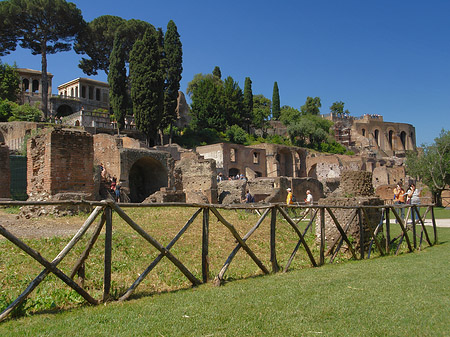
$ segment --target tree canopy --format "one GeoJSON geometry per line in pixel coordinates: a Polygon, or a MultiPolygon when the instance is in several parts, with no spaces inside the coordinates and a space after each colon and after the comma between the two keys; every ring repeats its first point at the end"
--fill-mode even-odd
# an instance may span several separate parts
{"type": "Polygon", "coordinates": [[[252,126],[258,129],[266,130],[268,124],[268,120],[271,113],[271,101],[267,98],[260,94],[258,95],[254,95],[253,98],[252,126]]]}
{"type": "Polygon", "coordinates": [[[345,103],[341,101],[335,101],[330,107],[330,111],[331,113],[341,117],[346,114],[347,114],[351,113],[347,110],[344,111],[344,107],[345,103]]]}
{"type": "Polygon", "coordinates": [[[313,98],[308,96],[304,105],[300,109],[302,114],[305,115],[318,115],[320,114],[321,102],[320,98],[318,97],[313,98]]]}
{"type": "Polygon", "coordinates": [[[434,201],[438,206],[442,206],[441,193],[450,183],[450,132],[443,129],[440,134],[439,137],[435,138],[434,143],[430,145],[423,145],[423,153],[419,153],[411,151],[407,151],[407,161],[406,159],[407,172],[409,175],[421,180],[426,185],[429,187],[433,195],[434,201]]]}
{"type": "Polygon", "coordinates": [[[85,27],[80,33],[75,44],[74,49],[78,54],[87,55],[89,58],[82,57],[79,66],[87,75],[97,75],[99,71],[103,71],[108,75],[110,62],[110,55],[113,49],[115,33],[120,29],[124,40],[125,56],[125,62],[129,63],[129,54],[135,41],[142,38],[147,29],[155,30],[154,26],[147,22],[134,19],[126,20],[117,16],[104,15],[94,19],[90,22],[85,27]]]}
{"type": "Polygon", "coordinates": [[[0,10],[1,34],[0,54],[3,55],[15,50],[18,42],[22,48],[29,49],[33,55],[41,55],[42,71],[42,108],[46,117],[48,109],[48,87],[47,64],[47,55],[63,51],[69,51],[72,46],[72,42],[77,38],[78,34],[84,30],[85,24],[80,10],[72,3],[61,0],[7,0],[0,2],[0,10]]]}
{"type": "Polygon", "coordinates": [[[0,61],[0,99],[5,100],[5,99],[11,101],[15,102],[17,99],[20,92],[20,78],[17,71],[16,65],[12,66],[0,61]]]}

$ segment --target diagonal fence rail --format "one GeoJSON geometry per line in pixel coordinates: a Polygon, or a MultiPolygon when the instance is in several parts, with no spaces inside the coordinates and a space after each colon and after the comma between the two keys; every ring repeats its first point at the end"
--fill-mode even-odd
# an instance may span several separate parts
{"type": "Polygon", "coordinates": [[[289,226],[298,240],[282,270],[287,273],[300,248],[304,250],[312,267],[318,267],[326,263],[325,257],[330,257],[329,263],[333,263],[337,255],[344,250],[350,253],[353,260],[370,258],[374,251],[374,245],[380,256],[390,253],[395,245],[397,254],[402,243],[405,239],[409,253],[418,248],[422,250],[423,238],[430,247],[437,242],[437,231],[433,205],[420,205],[427,208],[422,217],[416,205],[398,206],[389,205],[381,206],[324,206],[320,205],[300,206],[287,206],[282,204],[225,206],[221,205],[169,203],[161,204],[117,204],[111,200],[98,202],[75,201],[63,202],[0,202],[0,206],[21,205],[45,206],[58,205],[81,205],[94,207],[92,212],[69,242],[51,262],[6,229],[0,223],[0,234],[41,265],[44,269],[30,283],[26,288],[0,315],[0,322],[4,319],[27,298],[50,273],[54,275],[79,294],[87,303],[95,305],[111,300],[111,270],[113,234],[113,211],[117,214],[129,227],[159,253],[129,287],[118,297],[119,301],[127,300],[164,257],[168,259],[189,281],[194,286],[209,282],[211,273],[209,264],[210,244],[210,214],[214,216],[219,224],[223,225],[235,239],[236,245],[231,251],[214,279],[214,284],[219,285],[224,282],[224,276],[237,253],[242,249],[250,258],[263,274],[275,273],[281,270],[277,255],[277,246],[276,231],[282,226],[289,226]],[[166,246],[162,244],[129,216],[124,210],[129,207],[188,207],[196,210],[193,214],[166,246]],[[201,280],[170,250],[193,224],[195,219],[202,213],[201,246],[201,280]],[[105,232],[103,278],[103,295],[101,299],[95,299],[84,286],[86,278],[84,270],[90,254],[97,241],[102,230],[105,232]],[[270,212],[269,232],[270,267],[265,265],[262,260],[246,242],[260,229],[270,212]],[[235,226],[224,217],[222,210],[244,210],[260,214],[256,224],[242,237],[235,226]],[[58,265],[87,232],[97,218],[101,218],[93,230],[85,248],[67,275],[59,269],[58,265]],[[356,218],[360,227],[359,252],[349,236],[348,232],[350,225],[356,218]],[[332,224],[339,234],[334,240],[326,241],[325,214],[331,216],[332,224]],[[344,225],[334,213],[334,209],[347,209],[351,213],[348,221],[344,225]],[[432,242],[424,222],[430,212],[433,228],[434,242],[432,242]],[[380,212],[380,220],[378,224],[373,224],[368,213],[370,209],[380,212]],[[311,244],[305,237],[309,230],[316,224],[315,239],[311,244]],[[391,230],[397,224],[400,228],[400,234],[391,240],[391,230]],[[407,216],[403,219],[398,212],[398,208],[408,208],[407,216]],[[363,225],[373,229],[368,234],[364,234],[363,225]],[[390,219],[391,213],[397,221],[393,224],[390,219]],[[420,224],[420,234],[417,233],[416,222],[420,224]],[[300,226],[300,221],[306,226],[302,232],[300,226]],[[385,244],[379,239],[382,234],[385,244]],[[412,224],[408,225],[410,215],[412,224]],[[78,275],[77,282],[73,279],[78,275]],[[313,254],[318,250],[318,256],[313,254]]]}

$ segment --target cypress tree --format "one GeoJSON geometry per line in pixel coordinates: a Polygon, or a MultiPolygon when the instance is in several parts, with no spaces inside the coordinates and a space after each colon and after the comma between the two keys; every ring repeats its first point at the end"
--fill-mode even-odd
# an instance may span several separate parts
{"type": "Polygon", "coordinates": [[[120,32],[115,33],[113,48],[110,57],[110,64],[108,76],[108,83],[110,87],[109,93],[110,101],[110,105],[113,111],[116,121],[117,121],[119,130],[123,129],[125,116],[128,106],[127,77],[125,64],[126,54],[124,42],[120,32]]]}
{"type": "MultiPolygon", "coordinates": [[[[180,35],[178,34],[177,27],[171,19],[167,26],[167,30],[164,39],[164,50],[166,74],[164,96],[164,114],[161,126],[161,130],[168,126],[172,127],[172,124],[177,120],[177,106],[178,90],[179,92],[182,70],[182,45],[180,39],[180,35]]],[[[170,133],[170,140],[172,136],[170,133]]]]}
{"type": "Polygon", "coordinates": [[[243,108],[243,127],[248,133],[250,130],[250,126],[252,122],[253,100],[252,86],[252,82],[250,78],[246,76],[245,81],[244,87],[243,108]]]}
{"type": "Polygon", "coordinates": [[[220,67],[216,66],[213,71],[212,74],[219,79],[221,79],[221,75],[222,77],[220,67]]]}
{"type": "Polygon", "coordinates": [[[279,119],[280,115],[281,108],[280,107],[280,100],[279,91],[278,87],[277,82],[274,82],[273,92],[272,101],[272,119],[277,120],[279,119]]]}
{"type": "Polygon", "coordinates": [[[150,147],[155,144],[156,136],[163,116],[164,106],[164,74],[161,65],[161,53],[158,41],[158,33],[147,30],[141,40],[137,40],[134,45],[130,55],[130,67],[131,95],[137,128],[147,136],[147,143],[150,147]]]}

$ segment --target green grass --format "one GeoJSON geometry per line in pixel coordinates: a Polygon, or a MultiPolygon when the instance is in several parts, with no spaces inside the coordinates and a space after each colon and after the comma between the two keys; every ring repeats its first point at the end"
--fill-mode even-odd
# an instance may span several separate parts
{"type": "MultiPolygon", "coordinates": [[[[73,326],[76,336],[101,335],[98,329],[105,330],[104,335],[126,335],[139,334],[141,325],[148,332],[143,335],[297,335],[322,334],[329,335],[372,334],[368,327],[346,330],[355,320],[371,327],[373,319],[379,316],[384,330],[371,335],[397,335],[386,330],[393,325],[393,317],[403,320],[402,315],[409,317],[418,310],[427,312],[439,328],[444,316],[435,313],[434,305],[428,307],[430,295],[440,309],[449,299],[444,290],[449,280],[448,266],[450,229],[439,229],[440,246],[428,247],[424,241],[424,251],[406,255],[406,242],[402,244],[400,257],[379,258],[376,252],[371,260],[342,263],[349,260],[347,254],[339,253],[336,264],[312,269],[305,251],[300,248],[288,274],[260,277],[261,271],[241,249],[225,275],[228,282],[225,287],[216,288],[209,284],[192,289],[189,281],[167,260],[163,259],[138,288],[134,297],[137,301],[110,304],[93,308],[85,305],[83,299],[54,276],[48,276],[17,311],[14,316],[32,315],[26,318],[11,318],[0,325],[0,335],[47,335],[54,330],[59,334],[68,334],[67,329],[73,326]],[[53,324],[45,325],[41,320],[56,318],[53,324]],[[83,329],[82,324],[93,327],[95,332],[83,329]],[[361,316],[364,311],[368,316],[364,321],[361,316]],[[400,305],[402,310],[391,317],[400,305]],[[130,330],[130,326],[137,326],[137,330],[130,330]],[[434,297],[443,294],[439,300],[434,297]],[[112,324],[110,329],[103,326],[112,324]]],[[[157,251],[114,215],[112,282],[113,298],[119,297],[157,255],[157,251]]],[[[0,240],[0,312],[29,284],[43,268],[6,240],[0,240]]],[[[126,209],[127,213],[151,235],[164,245],[168,243],[196,209],[170,208],[126,209]]],[[[196,277],[201,279],[201,214],[171,251],[179,258],[196,277]]],[[[214,278],[236,243],[230,232],[211,215],[210,228],[210,279],[214,278]]],[[[102,233],[86,265],[86,288],[95,298],[101,298],[102,292],[104,237],[102,233]]],[[[298,239],[285,221],[278,221],[277,234],[277,257],[281,267],[285,265],[298,239]]],[[[247,243],[266,266],[270,266],[269,245],[269,215],[247,243]]],[[[24,240],[49,260],[53,259],[71,238],[54,237],[45,239],[30,239],[24,240]]],[[[253,212],[220,210],[221,214],[234,224],[242,237],[259,219],[253,212]]],[[[84,238],[58,267],[68,274],[74,262],[84,248],[88,238],[84,238]]],[[[318,250],[312,233],[308,233],[306,239],[317,261],[318,250]]],[[[427,335],[426,330],[413,332],[408,328],[406,322],[401,334],[427,335]]],[[[400,229],[392,224],[392,238],[400,229]]],[[[423,324],[424,330],[429,328],[429,322],[423,324]]]]}
{"type": "Polygon", "coordinates": [[[289,273],[254,278],[228,283],[223,287],[218,288],[208,284],[192,289],[156,295],[122,303],[114,303],[92,307],[87,306],[58,313],[46,313],[18,319],[12,319],[0,324],[0,336],[57,336],[61,335],[84,336],[291,336],[449,336],[450,297],[448,287],[450,280],[450,270],[447,263],[450,258],[450,229],[440,228],[439,232],[441,243],[419,252],[374,259],[293,271],[289,273]]]}

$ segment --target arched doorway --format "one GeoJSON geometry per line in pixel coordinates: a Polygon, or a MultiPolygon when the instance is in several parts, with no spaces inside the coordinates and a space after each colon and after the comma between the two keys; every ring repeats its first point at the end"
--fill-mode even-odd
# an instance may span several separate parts
{"type": "Polygon", "coordinates": [[[132,166],[129,173],[129,180],[130,196],[131,202],[138,203],[143,201],[152,194],[160,190],[161,187],[168,187],[168,174],[164,166],[157,160],[151,157],[145,157],[136,161],[132,166]]]}
{"type": "Polygon", "coordinates": [[[233,178],[237,176],[240,172],[239,173],[239,169],[235,168],[230,168],[228,174],[229,177],[233,178]]]}
{"type": "Polygon", "coordinates": [[[280,176],[285,176],[292,177],[293,175],[293,164],[292,155],[290,151],[283,149],[279,151],[279,157],[276,158],[279,160],[280,174],[280,176]]]}
{"type": "Polygon", "coordinates": [[[68,105],[64,104],[58,107],[56,117],[64,117],[72,114],[73,112],[72,108],[68,105]]]}
{"type": "Polygon", "coordinates": [[[379,140],[379,131],[380,130],[376,129],[374,131],[374,138],[377,145],[378,146],[380,145],[379,140]]]}

